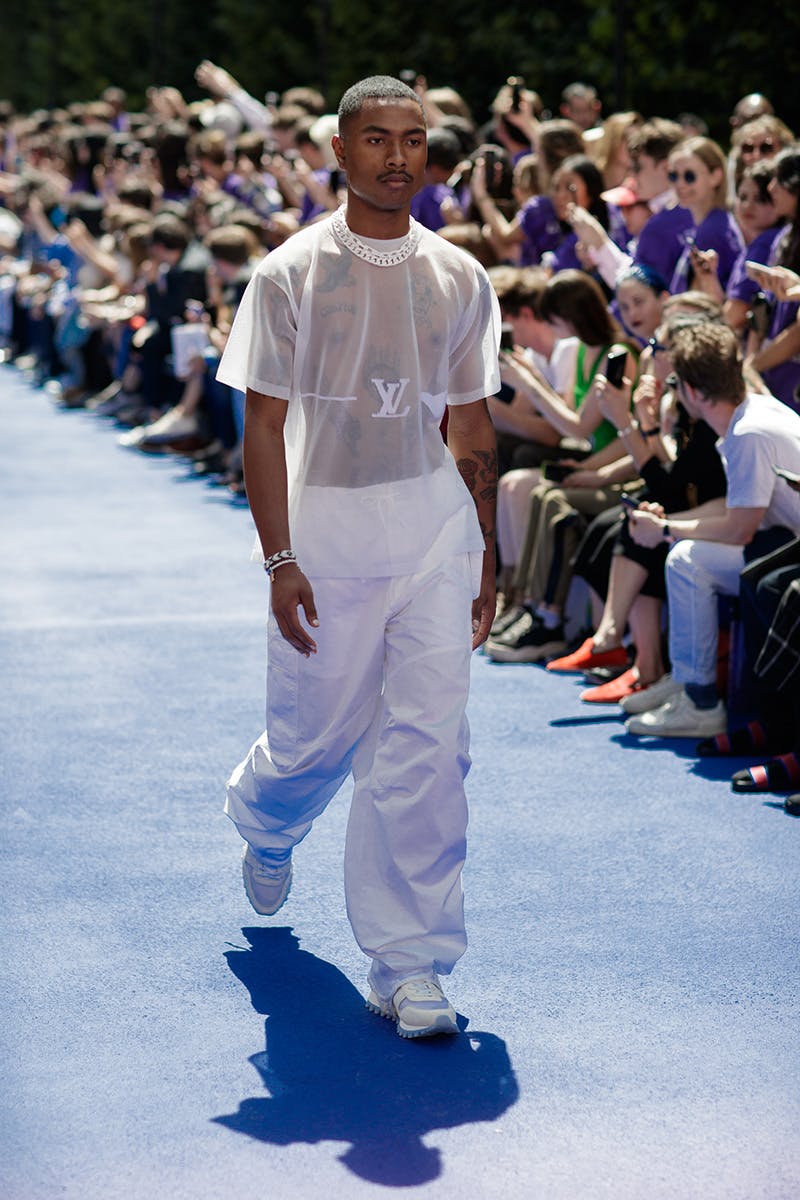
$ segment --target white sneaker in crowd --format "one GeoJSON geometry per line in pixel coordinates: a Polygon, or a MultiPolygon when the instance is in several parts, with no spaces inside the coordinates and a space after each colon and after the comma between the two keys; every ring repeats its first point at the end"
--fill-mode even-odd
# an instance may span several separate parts
{"type": "Polygon", "coordinates": [[[720,700],[713,708],[704,709],[697,706],[690,698],[683,688],[659,707],[629,718],[625,726],[629,733],[642,736],[703,738],[726,732],[727,720],[725,705],[720,700]]]}
{"type": "Polygon", "coordinates": [[[638,714],[661,706],[669,699],[682,690],[682,686],[673,680],[671,674],[667,673],[647,688],[632,693],[622,698],[619,703],[624,712],[631,714],[638,714]]]}

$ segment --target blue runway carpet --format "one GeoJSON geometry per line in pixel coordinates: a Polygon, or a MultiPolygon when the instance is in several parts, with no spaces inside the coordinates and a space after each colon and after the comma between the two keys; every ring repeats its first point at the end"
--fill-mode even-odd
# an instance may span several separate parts
{"type": "Polygon", "coordinates": [[[296,855],[295,885],[285,909],[271,921],[255,917],[241,889],[238,837],[221,811],[224,778],[262,728],[265,579],[249,561],[250,515],[173,458],[153,459],[118,447],[113,425],[84,411],[60,411],[8,366],[0,369],[2,750],[3,1058],[0,1194],[6,1200],[330,1200],[397,1195],[430,1200],[783,1200],[800,1196],[797,901],[800,890],[800,823],[782,812],[780,797],[735,796],[726,780],[745,760],[697,761],[688,742],[635,744],[614,714],[580,705],[578,681],[475,657],[472,700],[471,842],[466,882],[471,948],[448,984],[463,1032],[457,1038],[410,1044],[362,1007],[366,964],[353,942],[344,911],[341,865],[348,790],[338,796],[296,855]]]}

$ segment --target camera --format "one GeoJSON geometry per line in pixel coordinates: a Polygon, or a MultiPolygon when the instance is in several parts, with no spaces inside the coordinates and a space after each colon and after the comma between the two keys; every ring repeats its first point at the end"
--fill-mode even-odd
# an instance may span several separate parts
{"type": "Polygon", "coordinates": [[[517,76],[510,76],[507,81],[508,84],[511,88],[511,112],[519,112],[520,108],[520,100],[522,91],[525,85],[523,77],[517,76]]]}
{"type": "Polygon", "coordinates": [[[419,74],[416,70],[407,68],[401,70],[399,73],[400,80],[413,89],[419,74]]]}
{"type": "Polygon", "coordinates": [[[501,326],[501,333],[499,347],[501,351],[510,351],[514,349],[514,332],[512,324],[504,321],[501,326]]]}
{"type": "Polygon", "coordinates": [[[606,364],[605,376],[609,383],[614,387],[619,388],[623,385],[625,364],[627,357],[627,350],[621,349],[609,353],[606,364]]]}

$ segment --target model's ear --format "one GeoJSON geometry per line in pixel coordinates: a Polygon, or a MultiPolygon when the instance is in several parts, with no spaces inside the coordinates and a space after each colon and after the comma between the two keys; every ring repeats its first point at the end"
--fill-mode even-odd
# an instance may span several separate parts
{"type": "Polygon", "coordinates": [[[343,139],[338,135],[334,135],[331,140],[331,145],[335,155],[339,168],[345,171],[346,167],[345,145],[343,139]]]}

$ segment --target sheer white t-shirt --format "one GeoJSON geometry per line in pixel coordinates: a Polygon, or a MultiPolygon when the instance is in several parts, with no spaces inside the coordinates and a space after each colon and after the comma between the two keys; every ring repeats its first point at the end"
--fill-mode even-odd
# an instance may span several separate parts
{"type": "Polygon", "coordinates": [[[486,273],[478,261],[412,220],[409,237],[390,242],[355,238],[340,212],[301,231],[260,262],[240,303],[217,376],[223,383],[289,401],[285,429],[292,547],[307,574],[331,577],[376,577],[411,573],[421,567],[434,548],[437,556],[484,550],[474,503],[439,432],[446,405],[469,404],[499,390],[499,307],[486,273]]]}

